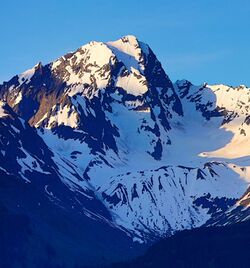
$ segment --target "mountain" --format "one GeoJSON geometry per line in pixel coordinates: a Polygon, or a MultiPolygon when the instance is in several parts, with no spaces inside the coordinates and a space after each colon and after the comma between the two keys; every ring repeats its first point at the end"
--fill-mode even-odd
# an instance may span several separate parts
{"type": "MultiPolygon", "coordinates": [[[[242,220],[246,219],[250,212],[244,198],[250,182],[249,169],[249,90],[246,86],[233,87],[222,85],[206,85],[196,86],[186,80],[172,82],[150,47],[133,36],[126,36],[116,41],[110,42],[92,42],[45,65],[39,63],[32,68],[0,85],[0,168],[2,184],[8,183],[10,193],[16,197],[10,202],[8,194],[0,197],[4,210],[17,213],[16,208],[22,198],[30,200],[25,205],[25,214],[33,223],[32,214],[37,213],[38,222],[43,216],[38,212],[27,208],[34,198],[33,187],[37,197],[41,196],[43,202],[37,201],[40,207],[44,201],[47,210],[60,215],[62,209],[70,218],[70,227],[82,217],[82,228],[78,225],[77,229],[83,238],[89,228],[88,236],[95,237],[95,227],[100,231],[98,240],[101,249],[107,244],[108,248],[105,254],[109,260],[120,253],[115,243],[102,236],[103,232],[110,233],[117,233],[114,238],[130,256],[139,253],[133,247],[143,248],[138,243],[151,243],[163,237],[172,235],[177,231],[198,227],[205,224],[230,223],[228,215],[240,205],[245,215],[242,220]],[[24,197],[17,198],[19,190],[26,188],[24,197]],[[115,247],[116,254],[112,254],[115,247]]],[[[101,250],[93,257],[99,260],[103,257],[101,250]]],[[[90,250],[95,248],[95,241],[91,241],[90,250]]],[[[50,217],[42,220],[47,225],[50,217]]],[[[56,249],[56,242],[49,246],[56,249]]],[[[51,230],[57,230],[54,224],[51,230]]]]}
{"type": "Polygon", "coordinates": [[[0,160],[1,164],[0,173],[0,261],[1,267],[64,267],[110,263],[111,261],[129,258],[138,254],[144,247],[139,248],[123,230],[111,222],[111,216],[109,212],[92,190],[83,186],[80,187],[70,181],[70,173],[66,168],[61,171],[52,159],[53,155],[35,129],[14,113],[8,105],[1,103],[0,110],[1,115],[0,126],[1,131],[0,142],[0,160]],[[64,176],[68,176],[69,183],[63,180],[64,176]],[[111,241],[110,236],[114,236],[111,241]]]}

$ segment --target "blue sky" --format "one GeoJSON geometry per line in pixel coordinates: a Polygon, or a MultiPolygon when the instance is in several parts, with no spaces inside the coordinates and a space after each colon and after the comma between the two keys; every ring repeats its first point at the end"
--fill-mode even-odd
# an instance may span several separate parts
{"type": "Polygon", "coordinates": [[[38,1],[30,0],[1,0],[0,33],[1,38],[0,47],[0,81],[7,80],[13,76],[31,67],[40,61],[45,64],[68,52],[74,50],[80,46],[92,40],[101,41],[115,40],[122,36],[129,34],[137,35],[138,39],[149,44],[163,65],[167,73],[173,81],[185,78],[197,85],[204,82],[213,83],[223,83],[231,85],[245,84],[250,86],[250,0],[171,0],[143,0],[125,0],[121,1],[115,0],[42,0],[38,1]]]}

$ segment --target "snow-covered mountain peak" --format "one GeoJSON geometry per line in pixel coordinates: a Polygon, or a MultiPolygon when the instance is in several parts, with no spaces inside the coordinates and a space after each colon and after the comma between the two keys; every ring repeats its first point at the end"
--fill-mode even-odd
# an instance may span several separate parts
{"type": "Polygon", "coordinates": [[[51,64],[51,69],[55,77],[65,82],[70,88],[69,95],[81,92],[89,98],[91,98],[97,94],[99,90],[107,87],[114,86],[121,87],[130,94],[137,96],[143,94],[148,90],[147,85],[147,78],[144,74],[147,54],[149,50],[148,46],[140,42],[134,36],[127,36],[115,41],[106,43],[93,41],[79,48],[79,49],[60,58],[51,64]],[[91,94],[89,94],[89,89],[85,89],[91,87],[91,94]]]}
{"type": "Polygon", "coordinates": [[[69,53],[50,64],[51,70],[55,78],[66,83],[68,88],[68,95],[72,96],[77,93],[81,93],[90,99],[98,94],[101,89],[112,87],[122,88],[126,93],[136,96],[140,96],[146,93],[149,89],[149,85],[159,88],[169,87],[171,83],[164,71],[160,63],[152,51],[149,46],[139,41],[136,37],[129,35],[115,41],[107,42],[106,43],[93,41],[81,47],[74,52],[69,53]]]}
{"type": "Polygon", "coordinates": [[[40,125],[51,127],[55,125],[63,125],[77,128],[82,120],[83,114],[77,107],[79,106],[84,110],[86,109],[85,105],[95,105],[87,103],[97,97],[102,102],[101,108],[110,107],[111,102],[118,102],[130,109],[153,112],[163,125],[165,129],[170,129],[164,114],[171,118],[171,111],[169,111],[166,105],[170,105],[170,110],[181,112],[181,107],[173,88],[172,83],[166,74],[160,63],[150,48],[133,36],[126,36],[118,40],[106,43],[93,41],[59,58],[55,61],[43,66],[39,63],[34,67],[20,75],[14,77],[0,88],[1,97],[16,111],[33,125],[37,126],[40,125]],[[25,105],[28,101],[30,105],[25,105]]]}

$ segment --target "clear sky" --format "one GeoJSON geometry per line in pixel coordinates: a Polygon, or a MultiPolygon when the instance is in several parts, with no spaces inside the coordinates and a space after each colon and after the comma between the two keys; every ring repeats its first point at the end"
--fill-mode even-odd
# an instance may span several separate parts
{"type": "Polygon", "coordinates": [[[124,35],[133,34],[140,40],[148,43],[164,66],[167,73],[173,81],[185,78],[197,85],[204,82],[213,83],[223,83],[231,85],[245,84],[250,86],[250,0],[134,0],[15,0],[1,0],[0,29],[0,81],[7,80],[13,76],[33,66],[40,61],[45,64],[70,51],[74,50],[80,46],[92,40],[101,41],[115,40],[124,35]]]}

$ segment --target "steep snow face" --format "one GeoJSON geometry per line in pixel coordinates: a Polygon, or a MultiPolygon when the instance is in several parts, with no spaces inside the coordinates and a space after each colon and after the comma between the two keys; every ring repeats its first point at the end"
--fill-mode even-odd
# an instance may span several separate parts
{"type": "Polygon", "coordinates": [[[119,61],[123,62],[126,67],[128,70],[132,70],[132,68],[138,70],[142,74],[145,69],[145,59],[144,59],[149,53],[149,49],[147,45],[142,43],[137,40],[135,36],[129,35],[128,35],[116,41],[106,43],[112,50],[116,55],[119,60],[119,61]]]}
{"type": "Polygon", "coordinates": [[[123,72],[123,75],[118,77],[116,81],[116,86],[124,89],[126,92],[135,96],[142,95],[147,92],[148,89],[147,84],[146,78],[139,73],[140,72],[132,67],[131,68],[131,72],[123,72]]]}

